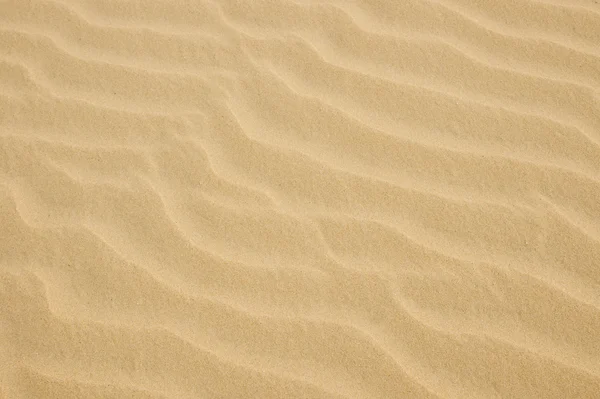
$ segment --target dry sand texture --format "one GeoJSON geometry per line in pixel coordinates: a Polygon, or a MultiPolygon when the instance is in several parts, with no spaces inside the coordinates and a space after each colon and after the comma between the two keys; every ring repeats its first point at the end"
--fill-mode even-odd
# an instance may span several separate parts
{"type": "Polygon", "coordinates": [[[174,398],[415,398],[600,398],[600,3],[585,0],[0,0],[0,399],[174,398]]]}

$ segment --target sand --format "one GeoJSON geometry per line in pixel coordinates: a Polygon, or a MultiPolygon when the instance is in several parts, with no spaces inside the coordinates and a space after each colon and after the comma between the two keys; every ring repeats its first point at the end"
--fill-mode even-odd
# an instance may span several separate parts
{"type": "Polygon", "coordinates": [[[600,398],[600,2],[579,0],[0,0],[0,399],[175,398],[457,398],[600,398]]]}

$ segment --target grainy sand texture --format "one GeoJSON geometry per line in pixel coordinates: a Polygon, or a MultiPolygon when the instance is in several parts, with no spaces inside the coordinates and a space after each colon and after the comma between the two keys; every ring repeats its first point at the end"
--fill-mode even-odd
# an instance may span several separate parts
{"type": "Polygon", "coordinates": [[[583,0],[0,0],[0,399],[266,399],[277,398],[600,399],[600,2],[583,0]]]}

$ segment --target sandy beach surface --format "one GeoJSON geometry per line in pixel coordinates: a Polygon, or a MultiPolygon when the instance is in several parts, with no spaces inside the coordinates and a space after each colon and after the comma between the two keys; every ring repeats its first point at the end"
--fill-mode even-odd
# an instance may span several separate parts
{"type": "Polygon", "coordinates": [[[0,0],[0,399],[405,398],[600,399],[600,1],[587,0],[0,0]]]}

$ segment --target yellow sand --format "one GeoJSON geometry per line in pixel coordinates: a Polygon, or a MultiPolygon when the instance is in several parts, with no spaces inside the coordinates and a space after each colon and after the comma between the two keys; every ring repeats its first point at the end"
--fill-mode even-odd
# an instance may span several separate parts
{"type": "Polygon", "coordinates": [[[219,398],[474,398],[541,399],[600,398],[600,3],[589,0],[0,0],[0,399],[148,398],[183,399],[219,398]]]}

